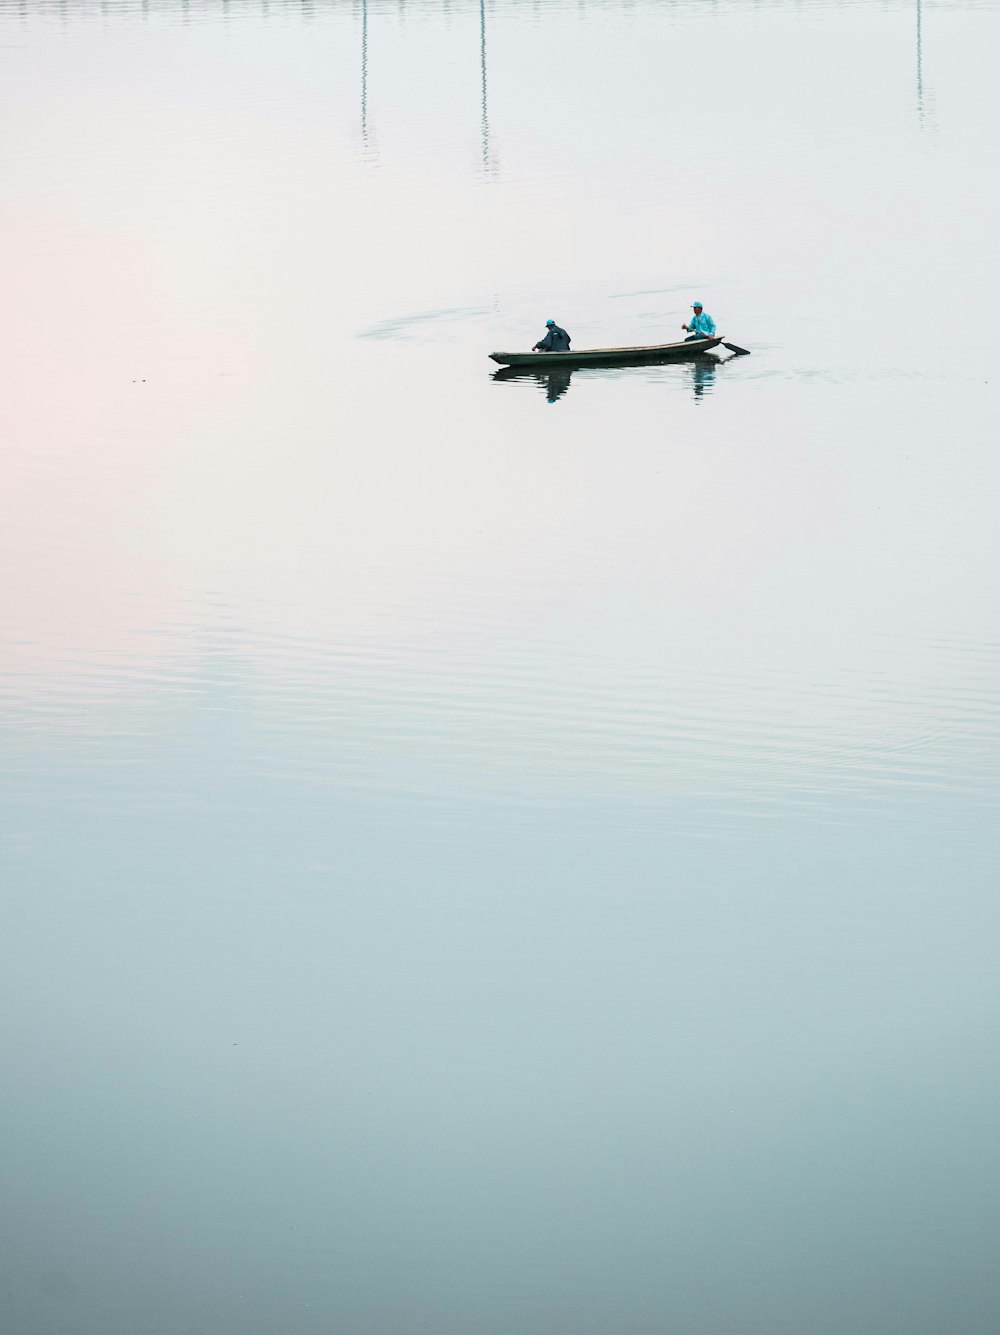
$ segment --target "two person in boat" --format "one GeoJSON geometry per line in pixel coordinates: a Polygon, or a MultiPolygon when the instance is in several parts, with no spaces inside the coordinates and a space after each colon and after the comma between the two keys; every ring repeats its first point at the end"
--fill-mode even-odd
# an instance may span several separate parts
{"type": "MultiPolygon", "coordinates": [[[[683,324],[682,328],[689,336],[683,341],[687,342],[716,337],[716,324],[712,318],[704,309],[701,301],[695,301],[692,308],[694,313],[690,323],[683,324]]],[[[570,352],[570,335],[550,318],[546,323],[547,332],[542,339],[533,346],[533,351],[548,352],[570,352]]]]}
{"type": "Polygon", "coordinates": [[[547,332],[543,338],[533,346],[533,351],[554,352],[570,352],[570,335],[550,318],[546,323],[547,332]]]}
{"type": "Polygon", "coordinates": [[[716,336],[716,324],[710,315],[703,310],[703,304],[699,301],[695,301],[692,308],[694,312],[691,322],[681,326],[683,330],[688,331],[688,336],[684,341],[689,342],[707,338],[712,338],[716,336]]]}

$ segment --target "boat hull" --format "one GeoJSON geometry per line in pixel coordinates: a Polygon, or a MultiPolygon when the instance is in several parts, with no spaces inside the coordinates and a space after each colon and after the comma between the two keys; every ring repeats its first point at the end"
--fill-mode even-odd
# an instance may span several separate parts
{"type": "Polygon", "coordinates": [[[706,338],[697,340],[659,345],[592,349],[576,351],[548,353],[516,353],[496,352],[489,354],[492,360],[503,366],[514,367],[599,366],[632,365],[682,359],[699,355],[720,345],[722,338],[706,338]]]}

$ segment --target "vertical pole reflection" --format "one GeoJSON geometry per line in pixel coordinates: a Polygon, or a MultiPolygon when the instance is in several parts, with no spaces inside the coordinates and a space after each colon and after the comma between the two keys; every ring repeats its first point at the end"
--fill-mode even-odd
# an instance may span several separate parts
{"type": "Polygon", "coordinates": [[[483,170],[486,175],[492,174],[488,109],[487,49],[486,30],[486,0],[480,0],[480,53],[481,75],[481,130],[483,170]]]}
{"type": "Polygon", "coordinates": [[[361,57],[361,132],[363,147],[366,154],[369,146],[368,137],[367,106],[368,82],[368,0],[362,0],[361,57]]]}
{"type": "Polygon", "coordinates": [[[922,0],[916,0],[916,84],[918,120],[922,129],[924,125],[924,94],[922,64],[922,0]]]}

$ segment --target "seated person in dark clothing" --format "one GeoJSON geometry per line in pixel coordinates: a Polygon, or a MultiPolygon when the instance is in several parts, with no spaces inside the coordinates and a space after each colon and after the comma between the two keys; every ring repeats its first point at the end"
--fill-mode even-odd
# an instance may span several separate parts
{"type": "Polygon", "coordinates": [[[570,352],[570,335],[551,319],[546,322],[547,332],[543,339],[534,345],[533,351],[558,352],[570,352]]]}

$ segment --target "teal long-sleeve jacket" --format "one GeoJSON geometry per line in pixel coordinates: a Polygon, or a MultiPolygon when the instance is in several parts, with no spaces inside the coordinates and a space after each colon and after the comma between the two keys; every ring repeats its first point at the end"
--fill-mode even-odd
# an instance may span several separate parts
{"type": "Polygon", "coordinates": [[[710,315],[703,311],[699,314],[695,313],[689,323],[689,331],[705,337],[714,337],[716,333],[716,324],[710,315]]]}

